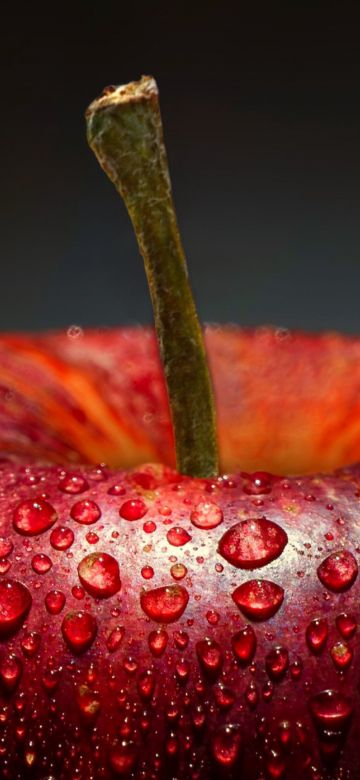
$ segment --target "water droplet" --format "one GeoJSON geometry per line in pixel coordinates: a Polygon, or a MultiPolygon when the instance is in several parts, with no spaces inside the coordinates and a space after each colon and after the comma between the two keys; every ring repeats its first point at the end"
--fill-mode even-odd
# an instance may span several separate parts
{"type": "Polygon", "coordinates": [[[78,600],[83,600],[85,597],[85,589],[78,585],[74,585],[71,589],[71,592],[74,598],[78,600]]]}
{"type": "Polygon", "coordinates": [[[270,780],[280,780],[284,775],[286,768],[286,764],[284,758],[280,752],[272,747],[269,752],[266,762],[266,770],[270,780]]]}
{"type": "Polygon", "coordinates": [[[62,624],[62,630],[63,636],[70,649],[76,654],[80,654],[89,648],[95,639],[97,632],[97,623],[94,617],[90,613],[73,611],[66,614],[62,624]]]}
{"type": "Polygon", "coordinates": [[[95,532],[89,531],[86,535],[86,540],[90,545],[95,544],[99,541],[99,537],[95,532]]]}
{"type": "Polygon", "coordinates": [[[220,766],[226,768],[230,768],[234,766],[238,758],[241,746],[241,739],[240,730],[237,725],[227,724],[222,726],[218,729],[213,737],[212,746],[213,757],[220,766]]]}
{"type": "Polygon", "coordinates": [[[141,573],[142,577],[147,580],[152,578],[154,575],[154,570],[151,566],[147,565],[143,567],[142,566],[141,573]]]}
{"type": "Polygon", "coordinates": [[[140,519],[147,513],[148,509],[145,503],[142,499],[130,499],[123,503],[119,510],[119,515],[124,519],[130,521],[134,521],[140,519]]]}
{"type": "Polygon", "coordinates": [[[264,518],[239,521],[224,534],[219,543],[219,553],[229,562],[238,568],[249,569],[259,568],[279,557],[287,543],[288,538],[285,532],[275,523],[264,518]]]}
{"type": "Polygon", "coordinates": [[[137,758],[137,749],[134,743],[126,740],[119,741],[110,749],[109,759],[111,768],[116,775],[125,776],[129,775],[135,765],[137,758]]]}
{"type": "Polygon", "coordinates": [[[151,520],[147,521],[143,524],[143,528],[144,532],[148,534],[153,533],[156,529],[156,525],[154,521],[149,521],[151,520]]]}
{"type": "Polygon", "coordinates": [[[45,600],[45,605],[47,610],[50,614],[55,615],[59,614],[62,610],[65,604],[66,600],[65,594],[58,590],[52,590],[46,595],[45,600]]]}
{"type": "Polygon", "coordinates": [[[179,580],[183,579],[186,575],[187,573],[187,569],[185,565],[181,563],[177,563],[173,565],[172,564],[170,571],[170,572],[172,576],[175,580],[179,580]]]}
{"type": "Polygon", "coordinates": [[[163,629],[159,629],[150,632],[148,638],[148,642],[151,653],[156,657],[161,657],[165,651],[168,643],[168,636],[167,632],[163,629]]]}
{"type": "Polygon", "coordinates": [[[347,590],[352,586],[356,579],[358,574],[358,565],[353,555],[347,550],[340,550],[329,555],[320,565],[317,570],[318,576],[322,584],[329,590],[335,592],[342,592],[347,590]]]}
{"type": "Polygon", "coordinates": [[[214,528],[223,522],[223,513],[219,506],[213,502],[207,501],[200,501],[196,506],[196,508],[191,512],[190,519],[193,525],[198,528],[206,530],[214,528]]]}
{"type": "Polygon", "coordinates": [[[180,527],[172,527],[167,533],[167,539],[169,543],[173,546],[178,547],[183,546],[189,542],[192,538],[188,532],[184,528],[180,527]]]}
{"type": "Polygon", "coordinates": [[[270,493],[272,489],[272,485],[274,478],[270,473],[258,471],[251,474],[247,475],[245,484],[243,490],[246,494],[251,495],[261,495],[270,493]]]}
{"type": "Polygon", "coordinates": [[[283,603],[284,595],[284,591],[279,585],[267,580],[250,580],[238,586],[232,594],[232,598],[243,614],[253,620],[260,621],[267,620],[275,614],[283,603]]]}
{"type": "Polygon", "coordinates": [[[313,696],[310,700],[310,709],[315,722],[321,729],[343,731],[348,725],[353,712],[353,707],[351,701],[343,694],[335,690],[329,689],[321,692],[313,696]]]}
{"type": "Polygon", "coordinates": [[[282,647],[275,647],[266,655],[265,664],[268,675],[274,680],[278,680],[282,678],[285,674],[287,670],[289,665],[289,661],[288,652],[286,648],[282,647]]]}
{"type": "Polygon", "coordinates": [[[154,672],[150,670],[147,670],[141,673],[137,681],[137,686],[140,697],[145,701],[151,699],[153,695],[155,687],[155,677],[154,672]]]}
{"type": "Polygon", "coordinates": [[[233,636],[232,635],[231,642],[233,651],[236,657],[241,664],[246,665],[250,664],[256,654],[257,641],[255,633],[251,626],[247,625],[233,636]]]}
{"type": "Polygon", "coordinates": [[[97,503],[91,500],[84,499],[75,503],[70,510],[70,514],[72,518],[77,522],[84,525],[89,525],[94,523],[98,521],[101,516],[101,511],[97,503]]]}
{"type": "Polygon", "coordinates": [[[6,558],[0,558],[0,574],[4,574],[8,572],[11,567],[11,561],[6,558]]]}
{"type": "Polygon", "coordinates": [[[140,596],[141,606],[146,615],[157,622],[164,623],[174,622],[180,618],[186,608],[189,598],[189,594],[185,588],[177,584],[172,584],[168,586],[159,587],[153,590],[147,591],[143,591],[140,596]]]}
{"type": "Polygon", "coordinates": [[[127,492],[124,486],[120,484],[114,484],[114,485],[110,487],[107,491],[109,495],[120,496],[118,495],[123,495],[127,492]]]}
{"type": "Polygon", "coordinates": [[[246,688],[244,693],[245,699],[247,704],[250,709],[254,709],[257,707],[259,698],[258,692],[256,684],[252,680],[246,688]]]}
{"type": "Polygon", "coordinates": [[[328,636],[328,624],[327,620],[323,618],[324,619],[315,619],[307,626],[306,631],[306,640],[310,650],[315,654],[320,654],[323,650],[326,644],[328,636]]]}
{"type": "Polygon", "coordinates": [[[353,657],[353,653],[351,647],[344,641],[342,640],[335,643],[331,649],[330,652],[331,657],[334,664],[337,669],[342,670],[348,668],[351,663],[353,657]]]}
{"type": "Polygon", "coordinates": [[[189,635],[184,631],[179,630],[181,631],[175,631],[173,635],[175,644],[176,645],[178,649],[183,650],[188,646],[189,642],[189,635]]]}
{"type": "Polygon", "coordinates": [[[222,711],[228,711],[234,704],[236,699],[236,695],[232,689],[226,686],[221,683],[219,683],[214,690],[214,696],[216,704],[222,711]]]}
{"type": "Polygon", "coordinates": [[[0,637],[2,638],[10,636],[18,630],[24,621],[31,607],[32,599],[30,592],[21,582],[13,579],[2,579],[0,582],[0,637]]]}
{"type": "Polygon", "coordinates": [[[57,521],[57,515],[55,509],[46,501],[40,498],[24,500],[16,507],[13,517],[13,524],[16,531],[23,535],[30,536],[41,534],[50,528],[57,521]]]}
{"type": "Polygon", "coordinates": [[[206,613],[206,618],[209,624],[213,626],[217,625],[220,619],[220,615],[217,611],[213,610],[208,610],[206,613]]]}
{"type": "Polygon", "coordinates": [[[116,626],[111,632],[107,638],[106,643],[107,648],[111,653],[116,651],[120,646],[122,642],[123,638],[125,634],[125,628],[122,626],[116,626]]]}
{"type": "Polygon", "coordinates": [[[344,639],[349,639],[353,637],[357,629],[357,623],[355,617],[352,615],[347,613],[343,613],[338,615],[336,619],[336,625],[339,632],[344,639]]]}
{"type": "Polygon", "coordinates": [[[23,669],[22,661],[15,655],[10,653],[5,655],[1,660],[0,665],[0,678],[2,686],[4,687],[6,691],[11,692],[16,689],[20,681],[22,675],[23,669]]]}
{"type": "Polygon", "coordinates": [[[51,569],[52,565],[52,560],[46,555],[42,553],[39,553],[33,556],[31,564],[33,569],[37,574],[42,575],[47,573],[51,569]]]}
{"type": "Polygon", "coordinates": [[[78,566],[79,580],[88,593],[96,598],[109,598],[118,592],[121,587],[119,566],[114,557],[106,553],[94,552],[85,557],[78,566]]]}
{"type": "Polygon", "coordinates": [[[100,711],[100,700],[99,693],[94,691],[87,685],[79,685],[77,689],[77,694],[76,698],[80,713],[86,722],[92,724],[98,716],[100,711]]]}
{"type": "Polygon", "coordinates": [[[68,494],[78,494],[83,492],[89,489],[89,485],[85,478],[80,475],[74,474],[66,474],[60,481],[58,486],[61,491],[68,494]]]}
{"type": "Polygon", "coordinates": [[[0,537],[0,558],[6,558],[13,550],[13,546],[14,548],[12,541],[8,538],[1,536],[0,537]]]}
{"type": "Polygon", "coordinates": [[[206,637],[204,640],[201,640],[196,643],[196,651],[198,659],[203,670],[209,677],[214,678],[218,676],[221,670],[223,663],[223,657],[220,645],[216,641],[206,637]]]}
{"type": "Polygon", "coordinates": [[[32,658],[38,651],[41,641],[41,637],[39,633],[35,632],[29,632],[24,635],[21,641],[21,646],[23,654],[28,658],[32,658]]]}
{"type": "Polygon", "coordinates": [[[53,529],[50,535],[50,542],[53,548],[60,551],[64,551],[70,548],[74,541],[74,534],[71,528],[64,526],[58,526],[53,529]]]}

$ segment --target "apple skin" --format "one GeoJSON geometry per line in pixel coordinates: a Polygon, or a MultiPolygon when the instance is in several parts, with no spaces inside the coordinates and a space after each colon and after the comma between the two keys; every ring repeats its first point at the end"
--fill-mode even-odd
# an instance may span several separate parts
{"type": "MultiPolygon", "coordinates": [[[[1,334],[0,339],[0,449],[58,462],[105,462],[114,467],[131,467],[142,462],[163,462],[174,467],[174,451],[168,403],[155,337],[152,330],[137,328],[84,331],[74,325],[65,332],[49,334],[1,334]]],[[[237,327],[213,326],[205,329],[206,346],[216,394],[221,471],[264,470],[279,474],[329,472],[338,467],[360,461],[360,338],[331,333],[310,334],[265,328],[250,330],[237,327]]]]}
{"type": "Polygon", "coordinates": [[[357,563],[359,559],[360,467],[345,469],[330,476],[287,478],[241,473],[212,480],[186,479],[165,466],[147,465],[128,472],[93,466],[67,468],[4,458],[0,468],[1,568],[0,585],[0,778],[15,780],[107,780],[111,778],[210,780],[243,777],[247,780],[357,780],[359,776],[359,633],[360,607],[357,563]],[[240,586],[263,579],[284,591],[271,618],[272,591],[265,593],[265,610],[240,586]],[[91,568],[101,554],[118,563],[119,573],[105,566],[107,577],[91,568]],[[33,602],[22,599],[25,587],[33,602]]]}

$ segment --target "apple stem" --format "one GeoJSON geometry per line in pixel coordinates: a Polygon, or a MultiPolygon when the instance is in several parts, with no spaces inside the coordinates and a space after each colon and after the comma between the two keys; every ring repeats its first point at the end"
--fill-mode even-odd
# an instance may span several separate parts
{"type": "Polygon", "coordinates": [[[159,105],[157,84],[152,77],[143,77],[140,81],[117,87],[107,88],[102,95],[89,106],[86,113],[88,141],[100,164],[123,198],[135,231],[140,251],[143,257],[153,306],[155,324],[167,386],[174,431],[177,467],[180,473],[196,477],[208,477],[218,473],[215,406],[203,338],[189,282],[185,256],[179,233],[172,194],[159,105]]]}

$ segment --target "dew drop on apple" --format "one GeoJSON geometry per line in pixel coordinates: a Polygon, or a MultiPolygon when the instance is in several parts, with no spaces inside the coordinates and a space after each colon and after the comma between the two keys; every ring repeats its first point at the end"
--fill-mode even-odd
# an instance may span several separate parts
{"type": "Polygon", "coordinates": [[[96,719],[100,712],[101,705],[99,693],[92,690],[88,685],[83,684],[78,686],[76,698],[77,703],[81,715],[88,724],[92,724],[96,719]]]}
{"type": "Polygon", "coordinates": [[[223,522],[223,513],[219,506],[213,502],[207,501],[200,501],[191,513],[190,518],[192,524],[198,528],[206,530],[214,528],[223,522]]]}
{"type": "Polygon", "coordinates": [[[346,729],[351,719],[353,712],[353,707],[352,703],[348,697],[337,690],[329,689],[321,692],[311,697],[309,704],[311,713],[315,722],[321,729],[335,731],[342,731],[346,729]]]}
{"type": "Polygon", "coordinates": [[[21,641],[21,648],[23,653],[27,658],[31,658],[36,655],[39,649],[41,641],[41,634],[32,631],[25,634],[21,641]]]}
{"type": "Polygon", "coordinates": [[[78,585],[74,585],[71,589],[71,592],[74,598],[79,601],[84,599],[85,597],[85,592],[84,588],[78,585]]]}
{"type": "Polygon", "coordinates": [[[74,541],[74,534],[71,528],[64,526],[56,526],[52,531],[50,535],[50,542],[53,548],[59,551],[65,551],[69,549],[72,545],[74,541]]]}
{"type": "Polygon", "coordinates": [[[244,693],[246,703],[250,709],[254,709],[257,707],[259,698],[258,690],[255,682],[251,681],[247,686],[244,693]]]}
{"type": "Polygon", "coordinates": [[[352,614],[346,613],[342,613],[337,616],[336,621],[336,626],[339,632],[344,639],[351,639],[356,632],[357,628],[357,622],[355,618],[352,614]]]}
{"type": "Polygon", "coordinates": [[[108,598],[114,595],[120,590],[121,586],[119,565],[114,557],[104,552],[94,552],[84,558],[78,565],[78,571],[80,582],[88,593],[96,598],[108,598]]]}
{"type": "Polygon", "coordinates": [[[110,766],[115,775],[123,777],[129,775],[135,766],[137,758],[137,749],[135,745],[132,741],[125,740],[121,740],[112,747],[110,751],[109,758],[110,766]]]}
{"type": "Polygon", "coordinates": [[[244,520],[237,523],[225,532],[219,543],[218,551],[227,561],[238,568],[247,569],[259,568],[266,565],[280,556],[288,542],[288,538],[284,530],[277,524],[263,517],[244,520]]]}
{"type": "Polygon", "coordinates": [[[176,646],[179,650],[183,650],[188,646],[189,642],[189,636],[187,632],[181,630],[179,631],[175,631],[173,635],[174,641],[176,646]]]}
{"type": "Polygon", "coordinates": [[[40,498],[24,500],[15,508],[13,518],[13,524],[16,531],[25,536],[34,536],[43,533],[51,527],[57,521],[57,514],[54,508],[46,501],[40,498]]]}
{"type": "Polygon", "coordinates": [[[39,554],[34,555],[31,562],[32,567],[35,572],[40,575],[46,574],[50,570],[52,566],[52,561],[49,556],[42,553],[37,553],[39,554]]]}
{"type": "Polygon", "coordinates": [[[273,582],[266,580],[251,580],[241,584],[235,590],[232,595],[233,600],[243,614],[253,620],[262,621],[269,619],[277,612],[283,603],[284,595],[284,590],[280,586],[273,582]]]}
{"type": "Polygon", "coordinates": [[[25,585],[18,581],[10,578],[0,580],[0,637],[6,637],[11,635],[19,629],[24,621],[32,605],[32,598],[30,592],[25,585]]]}
{"type": "Polygon", "coordinates": [[[92,531],[89,531],[86,535],[86,541],[90,544],[92,545],[97,543],[99,540],[99,535],[92,531]]]}
{"type": "Polygon", "coordinates": [[[289,657],[287,649],[283,647],[275,647],[266,654],[265,662],[266,670],[270,678],[276,681],[281,679],[285,674],[289,666],[289,657]]]}
{"type": "Polygon", "coordinates": [[[5,558],[10,555],[13,550],[14,545],[10,539],[2,536],[0,536],[0,558],[5,558]]]}
{"type": "Polygon", "coordinates": [[[165,651],[168,643],[168,634],[165,630],[161,628],[150,632],[148,636],[148,642],[149,648],[151,652],[154,657],[161,657],[165,651]]]}
{"type": "Polygon", "coordinates": [[[125,494],[126,490],[124,486],[120,484],[114,484],[107,491],[109,495],[117,496],[121,496],[125,494]]]}
{"type": "Polygon", "coordinates": [[[146,670],[140,674],[137,682],[137,686],[139,695],[142,700],[146,701],[151,699],[153,695],[155,687],[155,676],[153,670],[146,670]]]}
{"type": "Polygon", "coordinates": [[[187,572],[187,569],[185,565],[181,563],[176,563],[171,566],[170,571],[172,578],[178,581],[182,579],[186,576],[187,572]]]}
{"type": "Polygon", "coordinates": [[[124,502],[121,506],[119,510],[119,515],[124,519],[130,521],[135,521],[140,519],[145,516],[148,510],[147,506],[143,500],[139,498],[140,499],[130,499],[124,502]]]}
{"type": "Polygon", "coordinates": [[[121,644],[123,640],[125,633],[125,629],[122,625],[118,625],[111,631],[106,640],[106,644],[108,651],[112,653],[117,651],[121,644]]]}
{"type": "Polygon", "coordinates": [[[286,770],[286,764],[283,756],[280,751],[274,748],[271,748],[267,757],[266,762],[266,766],[267,774],[270,780],[279,780],[284,777],[284,774],[286,770]]]}
{"type": "Polygon", "coordinates": [[[143,529],[145,533],[149,534],[153,533],[156,529],[156,525],[154,521],[145,521],[145,522],[143,525],[143,529]]]}
{"type": "Polygon", "coordinates": [[[223,656],[221,648],[218,642],[209,638],[202,639],[196,643],[196,651],[199,662],[202,669],[208,676],[213,677],[218,676],[222,668],[223,662],[223,656]]]}
{"type": "Polygon", "coordinates": [[[101,511],[97,503],[92,500],[84,499],[75,503],[70,510],[70,514],[73,519],[80,524],[85,525],[89,525],[93,524],[98,521],[101,516],[101,511]]]}
{"type": "Polygon", "coordinates": [[[268,494],[271,492],[274,479],[272,475],[266,472],[259,471],[248,475],[245,479],[245,483],[243,489],[244,493],[248,495],[254,496],[268,494]]]}
{"type": "Polygon", "coordinates": [[[0,558],[0,574],[5,574],[10,570],[11,566],[12,565],[10,560],[6,558],[0,558]]]}
{"type": "Polygon", "coordinates": [[[312,653],[316,654],[320,654],[323,650],[326,644],[329,632],[328,627],[328,621],[324,618],[311,620],[306,629],[306,639],[308,646],[312,653]]]}
{"type": "Polygon", "coordinates": [[[232,689],[220,683],[215,687],[214,692],[214,696],[216,704],[221,711],[227,711],[231,709],[236,699],[236,695],[232,689]]]}
{"type": "Polygon", "coordinates": [[[330,655],[335,667],[339,670],[343,670],[347,669],[350,665],[352,661],[353,656],[353,652],[351,648],[345,640],[340,640],[335,643],[332,647],[330,651],[330,655]]]}
{"type": "Polygon", "coordinates": [[[186,545],[190,541],[192,537],[184,528],[180,527],[172,527],[167,533],[167,540],[172,546],[179,547],[186,545]]]}
{"type": "Polygon", "coordinates": [[[214,759],[219,765],[225,769],[229,769],[234,766],[239,756],[241,745],[241,736],[239,726],[231,724],[227,724],[219,727],[212,739],[212,751],[214,759]]]}
{"type": "Polygon", "coordinates": [[[95,640],[97,632],[97,621],[89,612],[73,611],[66,614],[62,624],[62,634],[68,646],[74,653],[79,654],[87,650],[95,640]]]}
{"type": "Polygon", "coordinates": [[[68,494],[79,494],[89,489],[89,485],[87,481],[83,476],[75,474],[66,474],[60,481],[58,486],[61,491],[68,494]]]}
{"type": "Polygon", "coordinates": [[[23,665],[21,659],[13,653],[9,653],[2,657],[0,664],[0,678],[2,685],[7,692],[13,692],[17,687],[23,674],[23,665]]]}
{"type": "Polygon", "coordinates": [[[358,575],[358,566],[354,557],[350,551],[346,550],[339,550],[329,555],[320,565],[317,570],[318,576],[322,584],[329,590],[336,593],[348,590],[354,583],[358,575]]]}
{"type": "Polygon", "coordinates": [[[45,605],[47,610],[50,614],[55,615],[59,614],[62,610],[66,602],[66,598],[65,594],[61,591],[56,589],[48,592],[45,598],[45,605]]]}
{"type": "Polygon", "coordinates": [[[180,659],[175,666],[175,671],[178,679],[180,683],[184,683],[188,680],[190,673],[190,667],[189,662],[185,659],[180,659]]]}
{"type": "Polygon", "coordinates": [[[154,574],[154,569],[150,565],[146,565],[142,567],[141,571],[141,575],[144,579],[148,580],[153,578],[154,574]]]}
{"type": "Polygon", "coordinates": [[[255,632],[251,625],[247,625],[231,637],[231,643],[234,654],[239,662],[244,665],[247,665],[251,663],[256,653],[257,641],[255,632]]]}
{"type": "Polygon", "coordinates": [[[179,619],[185,610],[189,599],[189,595],[187,591],[182,585],[175,584],[161,587],[151,590],[141,592],[140,599],[141,607],[147,616],[156,621],[162,623],[170,623],[179,619]]]}

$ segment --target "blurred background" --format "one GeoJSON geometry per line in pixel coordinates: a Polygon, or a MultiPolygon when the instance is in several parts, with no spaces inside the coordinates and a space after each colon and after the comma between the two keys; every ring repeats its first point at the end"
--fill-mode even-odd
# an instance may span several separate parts
{"type": "Polygon", "coordinates": [[[70,13],[50,3],[47,16],[34,3],[2,5],[1,60],[1,133],[0,328],[15,330],[151,322],[151,312],[142,265],[126,210],[86,145],[83,114],[87,105],[107,84],[122,83],[145,74],[155,75],[159,85],[164,126],[176,206],[201,319],[232,322],[360,332],[360,31],[357,2],[345,2],[230,3],[220,2],[90,2],[74,4],[70,13]]]}

